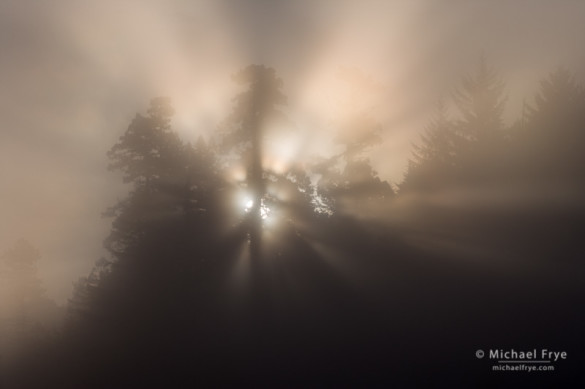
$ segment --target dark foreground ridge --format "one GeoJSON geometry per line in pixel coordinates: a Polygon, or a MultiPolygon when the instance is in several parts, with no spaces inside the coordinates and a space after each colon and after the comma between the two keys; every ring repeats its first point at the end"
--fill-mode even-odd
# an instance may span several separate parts
{"type": "Polygon", "coordinates": [[[134,280],[134,285],[112,279],[101,297],[108,304],[98,316],[89,316],[54,346],[38,352],[34,375],[27,375],[31,386],[109,388],[241,386],[294,387],[309,385],[356,386],[470,385],[476,387],[537,381],[542,384],[563,382],[578,378],[584,343],[581,327],[584,298],[580,280],[584,268],[571,263],[569,275],[545,264],[517,271],[484,264],[466,264],[408,247],[390,234],[376,234],[354,221],[341,218],[312,236],[301,237],[291,230],[281,236],[282,242],[249,266],[246,279],[234,274],[236,251],[240,245],[235,237],[212,243],[221,254],[209,261],[192,262],[186,253],[148,250],[150,256],[164,255],[166,266],[185,267],[167,280],[164,273],[156,272],[156,281],[134,280]],[[476,350],[503,349],[528,350],[543,349],[566,351],[569,358],[554,364],[556,372],[491,372],[494,361],[476,358],[476,350]],[[142,290],[140,282],[148,282],[148,290],[142,290]]]}

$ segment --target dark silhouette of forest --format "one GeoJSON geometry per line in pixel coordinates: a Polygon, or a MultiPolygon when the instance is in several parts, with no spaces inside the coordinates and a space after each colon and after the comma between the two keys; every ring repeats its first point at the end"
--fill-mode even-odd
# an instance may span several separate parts
{"type": "MultiPolygon", "coordinates": [[[[6,376],[5,383],[20,387],[107,388],[251,386],[438,386],[442,385],[487,386],[505,379],[524,381],[527,377],[490,374],[488,363],[475,359],[475,349],[501,348],[565,350],[571,356],[553,373],[535,376],[544,383],[573,376],[583,358],[583,250],[585,177],[585,90],[566,69],[557,70],[542,80],[538,93],[513,125],[504,124],[505,83],[483,58],[474,72],[462,79],[453,94],[437,105],[437,111],[415,148],[403,180],[396,188],[380,178],[368,158],[368,151],[381,144],[382,125],[369,110],[350,112],[340,124],[336,141],[342,151],[328,158],[315,158],[311,165],[294,164],[285,172],[270,171],[263,164],[264,149],[278,123],[287,123],[285,84],[273,68],[251,65],[232,76],[242,92],[234,97],[231,111],[212,136],[187,145],[172,128],[173,108],[169,98],[155,97],[144,114],[137,114],[107,156],[110,170],[121,172],[131,189],[126,198],[105,211],[113,226],[105,244],[108,254],[96,262],[91,274],[77,281],[61,331],[40,334],[6,376]],[[235,180],[230,173],[237,167],[245,168],[245,179],[235,180]]],[[[373,81],[354,69],[343,76],[359,99],[360,85],[373,81]]],[[[34,250],[20,242],[21,250],[34,250]]]]}

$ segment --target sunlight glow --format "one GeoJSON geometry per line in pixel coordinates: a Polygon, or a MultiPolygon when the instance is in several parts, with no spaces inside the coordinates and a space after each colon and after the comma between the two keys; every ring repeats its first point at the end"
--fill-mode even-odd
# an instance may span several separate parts
{"type": "Polygon", "coordinates": [[[261,217],[263,220],[267,219],[270,214],[270,208],[266,206],[263,204],[260,209],[261,217]]]}
{"type": "Polygon", "coordinates": [[[239,165],[235,165],[230,169],[229,174],[229,178],[235,181],[240,183],[245,181],[247,177],[246,174],[246,170],[243,166],[239,165]]]}
{"type": "Polygon", "coordinates": [[[322,214],[325,214],[331,217],[334,213],[330,205],[327,204],[323,199],[317,192],[316,189],[312,195],[312,199],[311,202],[313,206],[315,212],[322,214]]]}
{"type": "Polygon", "coordinates": [[[262,163],[265,168],[278,174],[284,174],[294,162],[299,160],[304,151],[302,148],[302,136],[296,132],[292,131],[271,139],[265,146],[266,153],[265,154],[262,163]]]}
{"type": "MultiPolygon", "coordinates": [[[[262,220],[266,220],[271,214],[271,209],[265,204],[264,199],[261,200],[260,215],[262,220]]],[[[254,202],[252,199],[247,198],[245,202],[244,211],[247,213],[251,212],[254,202]]]]}

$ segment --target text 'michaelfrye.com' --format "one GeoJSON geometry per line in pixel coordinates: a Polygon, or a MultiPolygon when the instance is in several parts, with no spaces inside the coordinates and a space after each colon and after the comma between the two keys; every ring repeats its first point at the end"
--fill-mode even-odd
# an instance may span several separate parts
{"type": "Polygon", "coordinates": [[[491,371],[523,371],[527,372],[542,371],[554,371],[556,363],[566,360],[568,355],[566,351],[550,350],[545,348],[539,349],[521,350],[517,350],[513,349],[490,349],[486,351],[479,349],[475,352],[476,359],[484,359],[485,357],[494,363],[491,367],[491,371]]]}

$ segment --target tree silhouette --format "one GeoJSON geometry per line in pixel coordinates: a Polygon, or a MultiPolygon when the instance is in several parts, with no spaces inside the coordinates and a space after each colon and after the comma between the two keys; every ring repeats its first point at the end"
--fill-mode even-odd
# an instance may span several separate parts
{"type": "Polygon", "coordinates": [[[379,178],[377,173],[372,167],[367,154],[372,147],[381,143],[382,125],[372,116],[370,106],[363,106],[359,99],[380,91],[381,86],[359,70],[354,68],[347,68],[339,71],[339,78],[348,85],[349,95],[344,105],[345,116],[338,122],[338,133],[334,141],[343,149],[340,153],[318,163],[314,168],[315,172],[321,176],[318,186],[318,191],[325,206],[333,211],[347,211],[351,209],[359,209],[365,204],[372,201],[384,201],[395,195],[390,185],[379,178]]]}
{"type": "Polygon", "coordinates": [[[248,215],[248,231],[250,239],[250,251],[252,258],[258,258],[260,254],[262,220],[265,215],[268,199],[266,185],[266,172],[263,166],[264,148],[269,128],[274,127],[278,128],[288,121],[281,109],[287,102],[286,96],[282,93],[283,82],[276,74],[275,70],[261,65],[250,65],[233,76],[233,80],[240,85],[247,86],[246,90],[234,98],[234,107],[232,112],[222,125],[221,132],[221,149],[236,159],[236,163],[245,166],[247,177],[245,183],[250,194],[250,203],[248,215]]]}
{"type": "Polygon", "coordinates": [[[447,109],[444,103],[441,100],[437,105],[434,117],[426,130],[425,134],[421,135],[421,145],[414,145],[413,158],[412,160],[415,165],[421,165],[425,163],[432,163],[447,167],[454,167],[457,163],[457,151],[460,146],[461,140],[455,130],[453,122],[448,118],[447,109]]]}
{"type": "Polygon", "coordinates": [[[457,169],[461,163],[461,150],[465,141],[458,132],[454,122],[449,119],[446,106],[443,101],[437,103],[433,118],[420,138],[420,144],[413,144],[413,157],[409,160],[408,169],[400,186],[401,192],[430,189],[442,185],[448,179],[445,175],[457,169]]]}
{"type": "Polygon", "coordinates": [[[14,324],[19,331],[26,331],[39,324],[38,310],[40,306],[46,304],[48,300],[37,271],[37,264],[40,257],[39,251],[35,248],[26,240],[20,239],[9,249],[2,254],[2,284],[3,294],[2,298],[4,305],[0,312],[8,313],[9,318],[14,324]]]}
{"type": "Polygon", "coordinates": [[[110,271],[111,263],[104,258],[100,258],[95,264],[89,275],[81,277],[74,284],[72,296],[68,301],[67,310],[67,319],[65,325],[68,331],[76,331],[79,323],[83,321],[84,325],[87,321],[96,319],[93,305],[96,291],[100,284],[100,280],[110,271]]]}
{"type": "Polygon", "coordinates": [[[29,358],[37,357],[37,353],[42,356],[41,349],[53,339],[55,332],[61,323],[61,312],[57,306],[47,295],[38,274],[37,264],[40,258],[40,252],[25,239],[18,239],[13,246],[0,255],[0,369],[6,362],[18,365],[29,358]]]}
{"type": "Polygon", "coordinates": [[[35,248],[26,240],[21,239],[16,242],[14,246],[3,253],[2,258],[5,282],[10,285],[13,303],[20,307],[24,307],[44,297],[44,291],[37,273],[37,264],[40,257],[39,251],[35,248]]]}
{"type": "MultiPolygon", "coordinates": [[[[310,168],[322,177],[316,189],[305,167],[295,163],[282,173],[269,170],[264,159],[273,128],[283,128],[285,97],[275,70],[254,64],[233,76],[246,90],[236,97],[232,112],[222,125],[213,143],[200,138],[193,146],[184,144],[171,128],[172,109],[168,99],[154,98],[145,117],[139,113],[108,154],[111,169],[120,171],[131,188],[126,198],[106,212],[113,217],[111,234],[105,242],[111,256],[98,261],[90,275],[79,280],[69,304],[70,324],[45,364],[46,374],[32,378],[38,387],[47,382],[62,387],[134,387],[235,386],[245,384],[364,384],[364,377],[412,385],[414,363],[444,375],[452,361],[440,357],[449,346],[466,356],[472,343],[491,344],[512,330],[542,339],[541,329],[531,325],[548,303],[547,313],[559,313],[540,273],[537,278],[539,298],[531,299],[530,282],[502,275],[498,267],[477,266],[485,245],[522,257],[543,256],[541,250],[558,255],[559,247],[583,250],[568,233],[583,225],[581,216],[531,213],[526,217],[510,208],[497,211],[454,206],[446,210],[422,206],[422,221],[404,217],[404,227],[352,216],[352,212],[371,204],[377,210],[394,209],[386,201],[394,195],[390,186],[378,177],[367,156],[370,149],[381,141],[382,126],[368,107],[359,106],[362,94],[378,85],[359,71],[349,70],[343,74],[351,90],[347,114],[337,124],[340,153],[310,168]],[[242,188],[252,196],[248,212],[235,215],[229,203],[242,188]],[[235,184],[229,177],[233,165],[244,166],[247,176],[235,184]],[[336,212],[326,217],[314,211],[317,197],[336,212]],[[279,222],[273,229],[264,221],[268,207],[278,214],[279,222]],[[519,311],[524,318],[503,328],[500,324],[519,311]],[[518,231],[548,243],[536,245],[518,236],[518,231]],[[561,232],[553,236],[550,225],[561,232]],[[396,368],[389,376],[388,364],[396,368]],[[49,381],[38,377],[59,377],[49,381]]],[[[531,149],[538,134],[552,137],[584,123],[576,108],[582,106],[579,87],[561,77],[545,84],[521,138],[509,139],[501,119],[501,86],[482,63],[476,77],[466,77],[456,99],[462,117],[456,122],[440,107],[415,150],[402,190],[422,191],[454,185],[496,184],[504,188],[501,161],[515,174],[524,174],[515,155],[531,149]],[[574,100],[575,114],[569,125],[560,125],[567,103],[574,100]],[[498,179],[486,181],[485,170],[498,179]]],[[[547,327],[570,330],[547,339],[567,341],[580,332],[567,324],[572,314],[565,314],[559,322],[547,327]]],[[[577,306],[584,298],[570,295],[569,304],[577,306]]],[[[566,136],[559,144],[567,145],[576,135],[566,136]]],[[[579,178],[577,167],[572,167],[571,178],[579,178]]]]}
{"type": "Polygon", "coordinates": [[[475,74],[464,76],[460,85],[453,91],[453,101],[459,118],[455,120],[447,119],[445,105],[439,104],[434,117],[421,138],[420,144],[414,146],[413,155],[403,181],[400,186],[401,191],[420,190],[430,190],[448,187],[467,185],[480,181],[485,183],[499,180],[506,175],[507,163],[511,157],[508,143],[509,133],[503,122],[502,117],[506,99],[503,94],[505,85],[495,70],[487,64],[486,58],[482,56],[475,74]]]}
{"type": "Polygon", "coordinates": [[[132,184],[131,194],[128,198],[108,210],[105,215],[115,216],[112,233],[105,244],[114,256],[123,251],[145,233],[145,229],[154,222],[174,217],[184,211],[188,189],[187,168],[188,170],[187,149],[169,126],[173,111],[168,98],[159,97],[152,100],[146,118],[138,113],[124,134],[108,153],[110,161],[109,169],[122,171],[124,182],[132,184]]]}
{"type": "Polygon", "coordinates": [[[69,304],[68,337],[65,341],[65,358],[84,360],[85,370],[72,373],[71,382],[81,386],[87,380],[96,379],[95,386],[108,386],[107,381],[119,375],[124,383],[146,366],[166,363],[164,355],[174,355],[180,338],[199,326],[191,306],[202,297],[196,295],[209,293],[202,280],[213,275],[202,271],[210,255],[209,247],[219,238],[217,225],[219,202],[216,195],[221,185],[215,157],[209,147],[201,137],[194,146],[184,144],[170,126],[173,110],[167,98],[156,98],[151,101],[146,118],[138,113],[127,130],[109,152],[110,169],[122,171],[124,181],[131,185],[129,195],[106,212],[106,216],[113,217],[112,231],[104,243],[111,256],[99,260],[89,276],[79,280],[69,304]],[[104,365],[114,370],[97,374],[89,366],[104,365]],[[117,346],[121,349],[118,355],[110,354],[117,346]],[[91,354],[83,355],[86,348],[95,350],[91,354]]]}
{"type": "Polygon", "coordinates": [[[111,161],[109,166],[110,170],[121,170],[124,174],[124,181],[133,184],[136,189],[144,187],[152,188],[166,184],[182,172],[183,145],[178,137],[171,129],[170,123],[173,112],[169,98],[159,97],[152,100],[146,118],[138,113],[125,133],[107,154],[111,161]]]}
{"type": "Polygon", "coordinates": [[[564,180],[564,185],[579,184],[581,180],[580,167],[584,161],[582,149],[585,144],[585,133],[583,129],[585,122],[585,115],[583,109],[585,105],[585,92],[583,87],[577,83],[573,75],[565,69],[561,68],[551,74],[545,79],[541,81],[540,90],[535,99],[534,107],[530,107],[527,122],[526,141],[533,150],[532,154],[538,167],[538,171],[542,171],[550,179],[564,180]]]}
{"type": "Polygon", "coordinates": [[[475,75],[463,77],[460,87],[454,90],[453,100],[462,118],[458,124],[460,133],[471,142],[478,142],[480,148],[483,144],[495,142],[502,139],[504,129],[502,116],[506,100],[503,94],[505,85],[495,70],[487,64],[486,59],[482,55],[475,75]]]}
{"type": "Polygon", "coordinates": [[[566,131],[573,130],[574,124],[580,124],[574,120],[580,117],[582,113],[583,100],[585,99],[585,91],[583,87],[577,83],[574,75],[564,68],[559,68],[554,72],[540,82],[540,90],[535,97],[534,107],[529,107],[528,120],[527,125],[536,129],[546,131],[554,131],[554,128],[558,128],[558,131],[566,131]]]}

